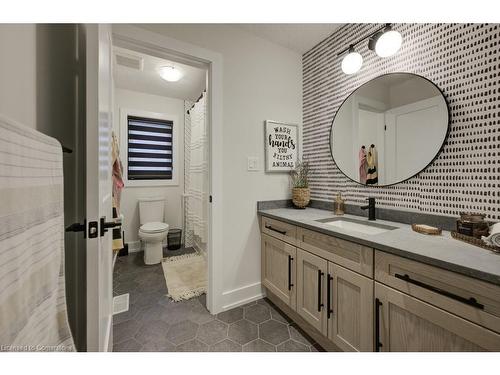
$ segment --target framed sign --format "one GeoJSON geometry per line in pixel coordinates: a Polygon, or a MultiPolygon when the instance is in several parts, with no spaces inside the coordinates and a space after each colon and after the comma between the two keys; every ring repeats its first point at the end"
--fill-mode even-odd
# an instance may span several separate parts
{"type": "Polygon", "coordinates": [[[266,172],[287,172],[295,168],[299,155],[299,133],[298,124],[293,124],[269,120],[265,120],[265,142],[266,164],[266,172]]]}

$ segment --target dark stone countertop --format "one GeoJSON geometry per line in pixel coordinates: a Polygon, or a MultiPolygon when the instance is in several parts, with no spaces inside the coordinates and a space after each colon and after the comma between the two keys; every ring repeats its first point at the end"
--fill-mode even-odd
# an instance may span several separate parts
{"type": "MultiPolygon", "coordinates": [[[[300,209],[286,208],[258,209],[258,214],[357,243],[371,247],[379,250],[438,267],[498,285],[500,285],[500,254],[459,241],[452,238],[450,232],[445,231],[439,236],[424,235],[414,232],[410,225],[377,219],[375,223],[393,226],[398,228],[379,234],[371,235],[344,230],[315,220],[338,217],[331,211],[313,208],[300,209]]],[[[341,217],[367,221],[365,217],[350,215],[345,215],[341,217]]]]}

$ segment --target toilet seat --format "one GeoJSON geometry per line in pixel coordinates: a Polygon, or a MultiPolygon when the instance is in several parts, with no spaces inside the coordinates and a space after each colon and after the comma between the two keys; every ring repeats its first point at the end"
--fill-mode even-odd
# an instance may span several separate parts
{"type": "Polygon", "coordinates": [[[169,226],[168,224],[160,222],[152,222],[144,224],[140,227],[140,231],[144,233],[159,233],[168,230],[169,226]]]}

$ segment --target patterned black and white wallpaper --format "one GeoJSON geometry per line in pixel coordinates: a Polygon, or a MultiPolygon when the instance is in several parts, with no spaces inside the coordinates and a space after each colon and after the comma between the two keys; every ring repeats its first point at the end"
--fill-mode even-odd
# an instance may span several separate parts
{"type": "Polygon", "coordinates": [[[362,55],[364,60],[362,69],[354,75],[345,75],[340,68],[341,59],[336,54],[351,43],[375,30],[380,24],[349,24],[342,27],[303,56],[303,157],[311,162],[312,171],[310,182],[312,199],[330,201],[341,191],[349,204],[364,204],[367,196],[374,196],[382,207],[415,211],[448,216],[458,216],[459,212],[465,210],[487,213],[490,219],[500,221],[500,24],[396,24],[392,26],[403,35],[403,44],[399,52],[388,58],[381,58],[367,48],[367,43],[361,43],[357,49],[362,55]],[[389,187],[365,187],[352,182],[341,173],[334,163],[330,153],[329,134],[332,121],[337,110],[347,96],[358,87],[376,76],[391,72],[412,72],[430,79],[442,90],[449,104],[451,125],[450,134],[441,154],[427,169],[408,181],[389,187]]]}

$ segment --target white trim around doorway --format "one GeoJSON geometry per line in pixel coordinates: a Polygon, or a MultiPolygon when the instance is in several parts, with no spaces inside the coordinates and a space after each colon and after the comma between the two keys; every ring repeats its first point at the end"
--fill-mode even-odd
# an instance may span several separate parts
{"type": "Polygon", "coordinates": [[[222,283],[223,274],[222,269],[223,245],[222,198],[223,166],[222,151],[223,129],[223,83],[222,79],[223,69],[222,65],[223,61],[221,54],[187,43],[134,26],[117,24],[113,26],[113,43],[117,46],[160,57],[207,68],[208,72],[207,93],[208,93],[207,118],[209,122],[210,145],[209,176],[212,203],[208,203],[209,221],[209,237],[207,246],[208,260],[208,278],[207,307],[212,314],[216,314],[222,311],[224,306],[222,283]]]}

